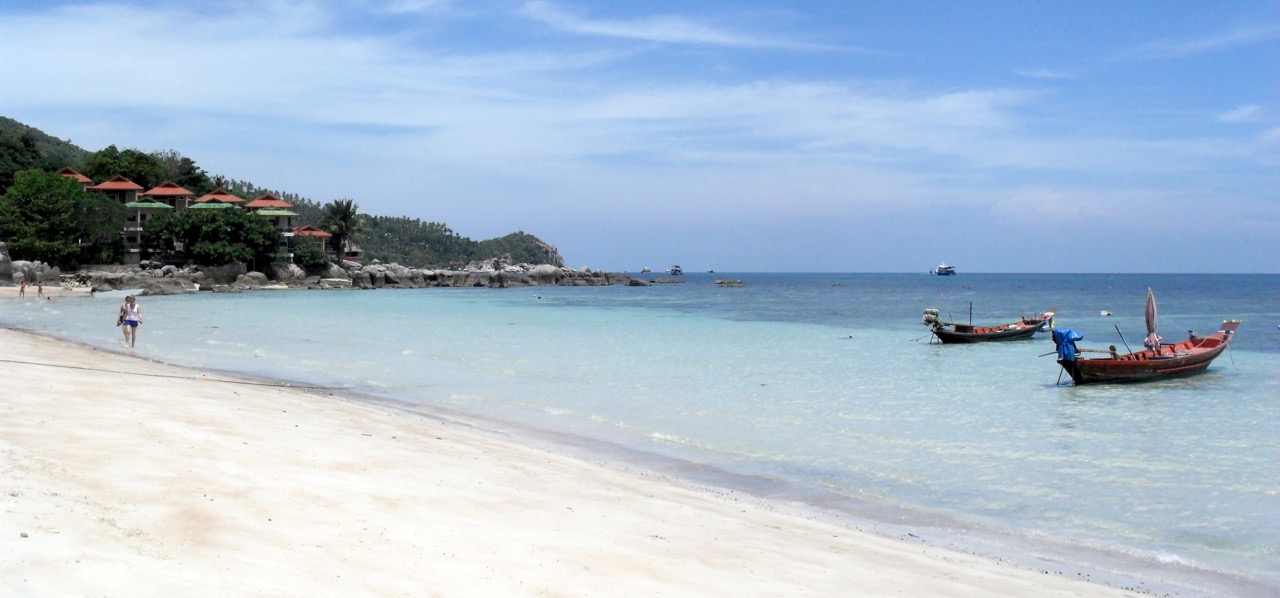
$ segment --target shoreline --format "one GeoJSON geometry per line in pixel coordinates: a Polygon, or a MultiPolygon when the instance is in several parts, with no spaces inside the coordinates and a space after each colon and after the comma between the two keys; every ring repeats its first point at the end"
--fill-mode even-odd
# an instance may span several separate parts
{"type": "Polygon", "coordinates": [[[5,461],[0,516],[0,588],[15,594],[240,590],[297,593],[401,592],[554,594],[599,592],[692,595],[743,593],[784,595],[811,592],[830,596],[857,587],[860,594],[1003,595],[1140,595],[1150,590],[1131,591],[931,545],[884,537],[731,491],[692,487],[653,473],[632,470],[540,448],[443,418],[302,388],[212,381],[199,370],[171,366],[24,332],[0,329],[0,349],[41,366],[0,363],[8,388],[0,402],[0,447],[5,461]],[[90,367],[66,376],[56,368],[90,367]]]}

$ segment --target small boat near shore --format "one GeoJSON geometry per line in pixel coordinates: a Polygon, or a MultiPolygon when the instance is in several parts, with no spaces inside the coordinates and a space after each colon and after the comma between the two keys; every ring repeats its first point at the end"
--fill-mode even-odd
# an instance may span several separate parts
{"type": "Polygon", "coordinates": [[[1227,348],[1241,322],[1240,320],[1225,320],[1218,331],[1205,337],[1191,333],[1188,339],[1177,343],[1163,344],[1154,349],[1146,349],[1125,354],[1116,354],[1114,344],[1107,350],[1076,349],[1073,344],[1083,337],[1071,329],[1054,330],[1054,339],[1059,348],[1059,363],[1076,385],[1097,383],[1134,382],[1197,374],[1202,372],[1227,348]],[[1079,352],[1100,352],[1108,355],[1104,357],[1081,358],[1079,352]]]}
{"type": "Polygon", "coordinates": [[[924,309],[923,323],[932,327],[932,333],[942,344],[953,344],[1030,339],[1034,334],[1051,326],[1052,320],[1056,312],[1056,307],[1032,317],[1023,316],[1019,321],[989,326],[976,326],[951,322],[940,319],[939,310],[932,308],[924,309]]]}
{"type": "Polygon", "coordinates": [[[1157,311],[1153,293],[1148,289],[1146,316],[1148,334],[1144,342],[1144,349],[1123,354],[1118,353],[1114,344],[1108,350],[1078,349],[1075,342],[1083,339],[1083,335],[1071,329],[1054,330],[1053,336],[1057,349],[1058,363],[1076,385],[1097,383],[1136,382],[1190,375],[1201,373],[1227,348],[1240,324],[1241,320],[1224,320],[1216,333],[1201,337],[1191,330],[1188,340],[1172,343],[1162,343],[1162,339],[1156,332],[1157,311]],[[1104,353],[1102,357],[1084,358],[1079,355],[1083,352],[1104,353]]]}

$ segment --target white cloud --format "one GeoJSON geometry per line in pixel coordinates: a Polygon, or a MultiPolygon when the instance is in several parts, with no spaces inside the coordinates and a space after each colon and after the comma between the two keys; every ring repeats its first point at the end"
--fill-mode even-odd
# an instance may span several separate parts
{"type": "Polygon", "coordinates": [[[1243,123],[1256,122],[1260,114],[1260,110],[1258,106],[1254,105],[1244,105],[1220,114],[1216,117],[1219,122],[1234,123],[1243,123]]]}
{"type": "Polygon", "coordinates": [[[1015,74],[1022,77],[1037,79],[1071,79],[1075,76],[1064,72],[1047,69],[1038,68],[1034,69],[1021,69],[1015,70],[1015,74]]]}
{"type": "Polygon", "coordinates": [[[1238,47],[1270,42],[1280,38],[1280,25],[1269,24],[1260,26],[1238,28],[1222,33],[1195,38],[1155,40],[1121,53],[1117,58],[1135,60],[1169,59],[1215,52],[1238,47]]]}
{"type": "MultiPolygon", "coordinates": [[[[96,150],[109,143],[149,150],[175,148],[197,160],[206,170],[315,198],[353,197],[368,212],[440,220],[477,239],[525,228],[567,248],[571,237],[596,222],[649,223],[659,228],[674,214],[693,223],[812,221],[866,220],[949,207],[978,215],[988,209],[1084,223],[1093,212],[1128,218],[1135,211],[1110,202],[1148,208],[1170,188],[1216,196],[1223,186],[1241,196],[1260,195],[1276,181],[1240,165],[1274,161],[1278,129],[1268,139],[1206,138],[1131,125],[1121,132],[1104,119],[1080,118],[1058,93],[965,85],[961,77],[945,85],[907,78],[836,76],[822,69],[802,69],[773,77],[735,73],[735,79],[703,78],[673,67],[650,79],[629,70],[636,57],[623,51],[569,51],[540,40],[535,51],[516,43],[441,45],[433,36],[395,35],[377,30],[382,14],[352,28],[323,4],[242,4],[231,10],[196,13],[177,8],[81,7],[0,18],[0,55],[17,58],[0,63],[0,112],[96,150]],[[1212,184],[1196,178],[1212,171],[1212,184]],[[1245,176],[1221,176],[1235,168],[1245,176]]],[[[676,44],[701,44],[709,54],[774,42],[676,17],[607,21],[585,19],[546,3],[529,3],[522,16],[502,27],[532,27],[530,10],[567,31],[676,44]]],[[[1250,104],[1218,115],[1226,122],[1258,121],[1262,109],[1250,104]]],[[[397,10],[430,11],[449,8],[445,2],[393,4],[397,10]]],[[[1066,74],[1030,69],[1022,76],[1053,79],[1066,74]]]]}
{"type": "Polygon", "coordinates": [[[536,0],[524,4],[520,12],[529,18],[558,30],[576,34],[673,44],[684,44],[753,48],[838,49],[833,47],[741,33],[705,24],[677,15],[659,15],[629,20],[590,19],[566,10],[551,2],[536,0]]]}
{"type": "Polygon", "coordinates": [[[454,8],[455,0],[396,0],[386,4],[381,10],[393,14],[437,14],[449,11],[454,8]]]}

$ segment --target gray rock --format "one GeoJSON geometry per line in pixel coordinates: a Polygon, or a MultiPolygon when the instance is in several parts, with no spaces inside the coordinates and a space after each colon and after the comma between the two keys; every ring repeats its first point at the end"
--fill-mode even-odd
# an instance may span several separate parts
{"type": "Polygon", "coordinates": [[[169,295],[199,292],[200,287],[195,283],[187,279],[169,277],[171,278],[160,278],[147,280],[143,283],[142,290],[139,294],[143,296],[169,295]]]}
{"type": "Polygon", "coordinates": [[[368,272],[361,271],[352,275],[351,286],[362,289],[369,289],[373,288],[373,283],[372,278],[368,272]]]}
{"type": "Polygon", "coordinates": [[[552,285],[557,284],[566,277],[565,271],[558,267],[547,264],[532,267],[528,272],[528,277],[539,284],[548,284],[552,285]]]}
{"type": "Polygon", "coordinates": [[[351,275],[346,269],[336,264],[332,264],[326,271],[321,274],[322,278],[329,279],[333,279],[344,278],[350,281],[351,275]]]}
{"type": "Polygon", "coordinates": [[[6,244],[0,241],[0,285],[9,285],[13,280],[13,263],[8,253],[6,244]]]}
{"type": "Polygon", "coordinates": [[[211,284],[219,285],[222,284],[232,284],[242,275],[248,272],[247,267],[243,264],[231,264],[220,266],[203,266],[199,267],[199,271],[205,273],[211,284]]]}
{"type": "Polygon", "coordinates": [[[301,281],[307,278],[306,272],[300,267],[295,264],[290,263],[285,265],[272,265],[274,277],[277,282],[286,282],[301,281]]]}
{"type": "Polygon", "coordinates": [[[242,275],[238,276],[234,282],[235,285],[251,288],[258,287],[268,284],[269,280],[266,275],[260,272],[252,271],[254,272],[248,272],[242,275]]]}
{"type": "Polygon", "coordinates": [[[338,278],[323,278],[318,280],[319,288],[352,288],[352,279],[345,277],[338,278]]]}

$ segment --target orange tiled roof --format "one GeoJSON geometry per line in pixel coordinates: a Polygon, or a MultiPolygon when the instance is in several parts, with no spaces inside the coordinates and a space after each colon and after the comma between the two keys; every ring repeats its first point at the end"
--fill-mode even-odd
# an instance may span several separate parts
{"type": "Polygon", "coordinates": [[[130,180],[120,175],[116,175],[110,179],[96,186],[90,187],[90,189],[102,191],[141,191],[143,188],[130,180]]]}
{"type": "Polygon", "coordinates": [[[311,225],[306,225],[304,226],[295,228],[293,232],[297,236],[331,237],[332,235],[311,225]]]}
{"type": "Polygon", "coordinates": [[[65,177],[71,178],[83,184],[88,184],[92,185],[93,181],[91,179],[68,166],[63,168],[60,172],[61,175],[65,177]]]}
{"type": "Polygon", "coordinates": [[[194,194],[170,181],[166,181],[160,185],[141,194],[147,196],[193,196],[194,194]]]}
{"type": "Polygon", "coordinates": [[[217,201],[223,203],[230,203],[235,204],[244,202],[245,200],[235,195],[228,192],[224,189],[220,187],[213,191],[196,199],[195,202],[199,203],[203,203],[211,201],[217,201]]]}
{"type": "Polygon", "coordinates": [[[293,208],[293,205],[280,199],[273,195],[269,194],[264,194],[246,203],[244,207],[249,208],[275,208],[286,209],[293,208]]]}

